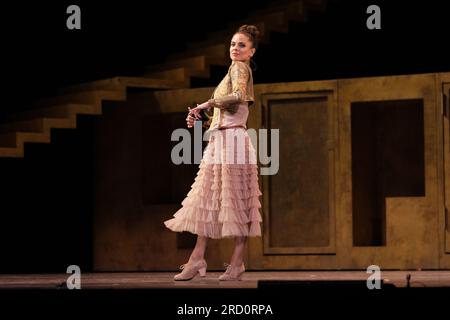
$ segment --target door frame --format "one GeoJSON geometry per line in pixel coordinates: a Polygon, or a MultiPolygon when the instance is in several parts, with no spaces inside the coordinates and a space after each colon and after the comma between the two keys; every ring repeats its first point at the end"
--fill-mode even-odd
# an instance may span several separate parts
{"type": "MultiPolygon", "coordinates": [[[[319,91],[314,92],[306,91],[302,91],[285,93],[266,93],[261,95],[263,114],[263,121],[264,127],[270,130],[269,126],[270,120],[270,102],[273,101],[315,98],[326,98],[327,102],[328,126],[328,131],[329,135],[327,140],[329,177],[328,176],[329,186],[329,233],[329,246],[290,247],[278,247],[270,246],[270,227],[264,228],[264,235],[263,239],[264,247],[264,254],[268,255],[273,254],[335,254],[336,250],[336,231],[335,226],[336,216],[335,191],[334,193],[335,179],[335,146],[337,138],[336,121],[335,111],[336,105],[334,100],[333,91],[319,91]]],[[[267,175],[262,176],[264,194],[269,194],[271,190],[270,188],[271,176],[267,175]]],[[[264,214],[263,221],[270,221],[270,205],[265,201],[263,210],[264,214]]]]}

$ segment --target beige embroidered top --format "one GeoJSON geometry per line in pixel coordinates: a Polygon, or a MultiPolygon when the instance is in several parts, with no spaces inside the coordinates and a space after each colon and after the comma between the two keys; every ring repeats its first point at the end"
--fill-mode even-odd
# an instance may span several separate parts
{"type": "Polygon", "coordinates": [[[248,108],[254,101],[253,80],[251,68],[248,63],[240,61],[233,61],[230,66],[228,72],[223,79],[215,89],[211,99],[209,101],[214,110],[210,124],[208,129],[222,129],[230,127],[240,126],[247,128],[246,124],[249,112],[248,108]]]}

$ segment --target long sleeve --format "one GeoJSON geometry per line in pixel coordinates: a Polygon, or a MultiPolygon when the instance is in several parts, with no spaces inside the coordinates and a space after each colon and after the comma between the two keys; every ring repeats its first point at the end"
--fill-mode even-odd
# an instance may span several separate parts
{"type": "Polygon", "coordinates": [[[235,61],[231,67],[230,74],[229,74],[231,82],[231,93],[223,97],[210,99],[208,101],[212,107],[216,107],[222,109],[227,109],[233,104],[244,101],[244,100],[247,95],[247,89],[248,81],[250,76],[248,68],[244,62],[239,61],[235,61]]]}

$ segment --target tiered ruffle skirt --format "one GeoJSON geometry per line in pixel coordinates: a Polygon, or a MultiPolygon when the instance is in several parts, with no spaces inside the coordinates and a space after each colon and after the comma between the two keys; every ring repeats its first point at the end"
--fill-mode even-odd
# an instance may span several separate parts
{"type": "Polygon", "coordinates": [[[199,170],[190,191],[182,202],[182,207],[175,213],[173,218],[164,222],[167,228],[177,232],[187,231],[198,235],[216,239],[220,238],[242,236],[261,236],[261,224],[262,220],[260,212],[261,204],[258,197],[262,195],[258,181],[258,169],[256,159],[256,152],[245,128],[230,128],[222,130],[211,130],[208,144],[203,153],[203,157],[199,166],[199,170]]]}

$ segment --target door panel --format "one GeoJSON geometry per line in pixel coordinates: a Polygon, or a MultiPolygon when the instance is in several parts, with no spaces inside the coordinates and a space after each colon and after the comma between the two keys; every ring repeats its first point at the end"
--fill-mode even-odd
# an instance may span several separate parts
{"type": "Polygon", "coordinates": [[[443,101],[442,116],[442,125],[443,153],[444,185],[444,230],[445,253],[450,254],[450,83],[444,83],[442,86],[442,97],[443,101]]]}
{"type": "Polygon", "coordinates": [[[270,206],[264,210],[267,223],[264,239],[264,253],[271,254],[316,253],[335,253],[334,202],[333,194],[329,191],[333,185],[333,147],[330,143],[333,139],[333,124],[330,120],[333,108],[329,93],[321,92],[312,94],[308,93],[274,94],[264,95],[263,102],[267,110],[265,121],[269,130],[279,129],[279,170],[276,175],[266,176],[265,181],[269,190],[269,200],[270,206]]]}

